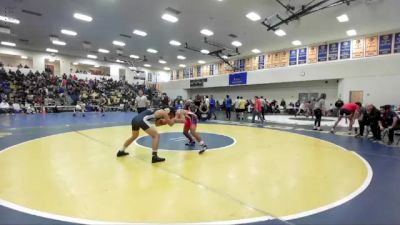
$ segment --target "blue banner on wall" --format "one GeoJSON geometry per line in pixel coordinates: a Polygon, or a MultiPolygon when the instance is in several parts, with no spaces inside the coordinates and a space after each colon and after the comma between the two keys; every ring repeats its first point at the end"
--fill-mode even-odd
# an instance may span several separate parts
{"type": "Polygon", "coordinates": [[[290,50],[289,57],[289,64],[290,66],[295,65],[297,65],[297,49],[295,50],[290,50]]]}
{"type": "Polygon", "coordinates": [[[340,44],[340,59],[349,59],[351,56],[351,41],[342,41],[340,44]]]}
{"type": "Polygon", "coordinates": [[[390,54],[391,54],[392,50],[392,44],[393,36],[392,34],[389,34],[385,35],[380,35],[379,38],[379,55],[390,54]]]}
{"type": "Polygon", "coordinates": [[[229,77],[229,85],[240,85],[247,84],[247,72],[242,72],[244,73],[240,73],[230,74],[229,77]]]}
{"type": "Polygon", "coordinates": [[[303,64],[307,63],[307,48],[301,48],[300,50],[299,48],[298,59],[298,64],[303,64]]]}
{"type": "Polygon", "coordinates": [[[318,62],[327,61],[327,46],[326,44],[324,45],[319,45],[318,48],[318,62]]]}
{"type": "Polygon", "coordinates": [[[339,48],[339,44],[337,43],[330,43],[329,46],[329,53],[328,58],[330,61],[333,60],[337,60],[338,58],[339,48]]]}
{"type": "Polygon", "coordinates": [[[394,39],[394,53],[400,53],[400,33],[396,33],[394,39]]]}

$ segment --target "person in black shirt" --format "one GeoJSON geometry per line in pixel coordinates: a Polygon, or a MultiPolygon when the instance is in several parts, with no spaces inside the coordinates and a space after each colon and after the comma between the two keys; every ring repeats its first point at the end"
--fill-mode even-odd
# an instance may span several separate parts
{"type": "Polygon", "coordinates": [[[382,132],[382,130],[388,130],[389,140],[388,144],[390,145],[393,144],[394,138],[394,131],[400,129],[400,126],[399,117],[396,112],[393,112],[390,105],[385,105],[383,108],[384,111],[382,117],[381,121],[379,121],[379,125],[382,132]]]}
{"type": "Polygon", "coordinates": [[[381,119],[381,113],[374,105],[370,104],[369,103],[366,107],[361,110],[362,115],[362,119],[359,119],[359,123],[360,127],[359,134],[355,136],[357,137],[361,137],[365,134],[364,133],[365,126],[370,126],[371,131],[373,135],[373,140],[381,140],[381,138],[379,126],[379,122],[381,119]]]}

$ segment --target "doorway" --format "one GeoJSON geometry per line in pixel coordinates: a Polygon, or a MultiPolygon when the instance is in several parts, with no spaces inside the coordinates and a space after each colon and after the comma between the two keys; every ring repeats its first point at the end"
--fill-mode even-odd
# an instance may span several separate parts
{"type": "Polygon", "coordinates": [[[362,103],[363,101],[363,91],[350,91],[350,96],[349,94],[350,98],[350,102],[358,102],[362,103]]]}

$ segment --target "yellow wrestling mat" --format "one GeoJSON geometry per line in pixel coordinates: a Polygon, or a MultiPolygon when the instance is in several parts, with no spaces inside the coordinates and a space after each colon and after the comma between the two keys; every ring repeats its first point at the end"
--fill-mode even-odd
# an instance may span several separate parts
{"type": "MultiPolygon", "coordinates": [[[[161,151],[159,155],[167,158],[166,162],[154,165],[150,163],[151,152],[146,148],[133,144],[128,149],[132,154],[125,158],[115,158],[116,151],[130,134],[131,130],[130,126],[110,127],[72,132],[41,138],[14,146],[0,153],[0,200],[25,212],[74,222],[78,219],[94,221],[137,223],[199,223],[221,221],[251,221],[272,216],[290,219],[301,217],[322,211],[344,203],[363,191],[368,184],[372,175],[369,165],[358,155],[328,142],[314,138],[287,132],[257,128],[222,125],[199,124],[199,132],[222,134],[234,138],[237,142],[230,147],[207,151],[203,156],[194,151],[161,151]]],[[[181,131],[182,125],[173,127],[159,127],[160,132],[181,131]]]]}

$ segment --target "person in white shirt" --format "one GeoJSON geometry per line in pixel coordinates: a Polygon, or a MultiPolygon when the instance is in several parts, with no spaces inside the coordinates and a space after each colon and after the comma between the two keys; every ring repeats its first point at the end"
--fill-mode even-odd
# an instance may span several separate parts
{"type": "Polygon", "coordinates": [[[240,99],[240,98],[238,95],[236,100],[235,98],[234,104],[234,108],[236,113],[236,117],[239,121],[240,117],[240,112],[238,111],[241,111],[237,109],[239,109],[240,99]]]}
{"type": "Polygon", "coordinates": [[[85,110],[86,104],[82,102],[78,102],[74,110],[73,116],[76,116],[77,111],[78,113],[80,112],[82,113],[82,117],[85,117],[85,110]]]}
{"type": "Polygon", "coordinates": [[[135,108],[136,108],[138,113],[140,113],[147,109],[149,101],[148,103],[148,101],[147,97],[144,95],[142,90],[139,90],[138,95],[135,100],[135,108]]]}
{"type": "Polygon", "coordinates": [[[19,113],[22,112],[22,109],[19,103],[13,103],[12,106],[13,110],[15,113],[19,113]]]}
{"type": "Polygon", "coordinates": [[[3,99],[1,103],[0,104],[0,112],[9,113],[11,109],[10,110],[10,105],[6,102],[7,101],[3,99]]]}
{"type": "Polygon", "coordinates": [[[204,100],[206,105],[209,107],[210,101],[208,95],[207,97],[206,95],[204,100]]]}

